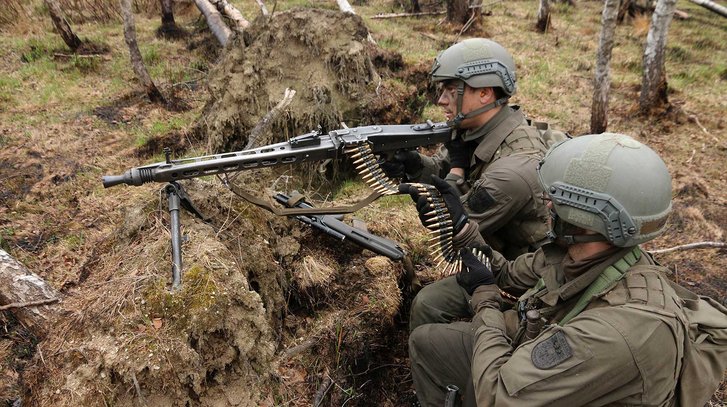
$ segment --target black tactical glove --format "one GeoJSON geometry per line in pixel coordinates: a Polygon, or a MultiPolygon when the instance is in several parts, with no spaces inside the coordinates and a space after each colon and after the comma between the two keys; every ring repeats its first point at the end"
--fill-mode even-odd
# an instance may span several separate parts
{"type": "Polygon", "coordinates": [[[472,152],[467,143],[459,137],[444,144],[447,150],[451,167],[456,168],[469,169],[473,152],[472,152]]]}
{"type": "MultiPolygon", "coordinates": [[[[452,221],[452,233],[456,236],[468,222],[468,217],[460,200],[458,191],[442,179],[432,174],[432,184],[440,193],[452,221]]],[[[399,185],[399,193],[408,193],[416,204],[422,224],[427,225],[426,221],[433,217],[428,214],[435,209],[431,205],[428,194],[422,194],[418,188],[409,184],[403,183],[399,185]]]]}
{"type": "Polygon", "coordinates": [[[412,176],[415,178],[420,174],[423,167],[422,161],[419,153],[415,150],[397,150],[390,160],[384,160],[379,163],[381,170],[390,178],[409,180],[407,174],[412,176]]]}
{"type": "Polygon", "coordinates": [[[462,264],[462,270],[456,274],[456,280],[458,284],[466,290],[469,295],[473,294],[476,288],[482,285],[490,285],[495,284],[495,277],[489,266],[489,259],[492,255],[492,249],[486,245],[477,244],[471,247],[461,249],[460,253],[462,264]]]}

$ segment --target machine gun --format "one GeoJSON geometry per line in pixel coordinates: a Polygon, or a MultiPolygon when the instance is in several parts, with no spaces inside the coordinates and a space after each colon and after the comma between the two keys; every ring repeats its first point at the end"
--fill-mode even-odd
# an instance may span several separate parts
{"type": "Polygon", "coordinates": [[[379,166],[378,155],[449,141],[451,137],[450,129],[446,123],[427,122],[414,125],[379,125],[337,129],[324,134],[319,130],[292,138],[288,141],[247,150],[191,158],[171,159],[169,150],[165,149],[166,161],[128,169],[121,175],[102,176],[103,187],[107,188],[123,184],[137,186],[152,182],[169,183],[166,188],[171,222],[173,273],[172,289],[176,289],[181,283],[181,243],[179,213],[180,204],[194,213],[199,214],[186,196],[182,187],[177,181],[204,176],[215,175],[234,193],[249,202],[281,216],[307,216],[311,215],[351,213],[369,204],[379,197],[398,193],[397,182],[387,177],[379,166]],[[353,160],[358,172],[373,191],[369,196],[355,205],[346,207],[313,208],[309,205],[289,208],[276,208],[264,200],[249,194],[230,182],[237,172],[253,169],[342,158],[346,156],[353,160]]]}

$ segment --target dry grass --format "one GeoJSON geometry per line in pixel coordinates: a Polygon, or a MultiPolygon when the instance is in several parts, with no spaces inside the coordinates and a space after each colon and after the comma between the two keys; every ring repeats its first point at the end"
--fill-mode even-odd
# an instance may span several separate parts
{"type": "MultiPolygon", "coordinates": [[[[0,179],[7,180],[0,194],[0,245],[64,293],[71,318],[58,326],[57,336],[40,346],[46,362],[36,360],[39,378],[50,377],[40,398],[63,388],[68,369],[88,357],[98,361],[109,337],[118,336],[128,346],[124,356],[167,343],[184,350],[188,339],[174,330],[190,321],[169,311],[177,306],[219,304],[211,298],[229,299],[232,294],[220,295],[228,282],[249,295],[239,307],[260,307],[266,321],[283,317],[278,349],[290,349],[306,340],[313,344],[280,367],[281,388],[266,401],[272,404],[309,405],[327,370],[336,380],[327,399],[331,405],[388,399],[390,405],[404,405],[403,389],[388,384],[399,370],[377,369],[382,375],[356,374],[385,365],[403,365],[405,334],[397,336],[397,320],[407,300],[397,288],[400,266],[359,252],[354,246],[338,245],[283,219],[266,218],[258,210],[225,200],[205,203],[222,227],[214,234],[185,215],[184,224],[193,229],[193,242],[208,241],[237,263],[225,267],[202,246],[185,246],[185,253],[198,255],[197,296],[189,294],[181,304],[168,302],[165,289],[169,280],[166,218],[159,206],[157,185],[104,191],[98,177],[161,158],[157,149],[142,148],[174,131],[182,134],[200,113],[207,97],[202,80],[215,64],[201,48],[189,51],[186,44],[155,40],[154,31],[158,24],[157,1],[139,2],[138,37],[147,66],[164,91],[179,90],[193,109],[185,113],[170,112],[145,102],[137,87],[111,0],[64,0],[69,8],[78,7],[89,13],[76,28],[81,36],[109,44],[110,55],[91,66],[53,55],[64,46],[39,8],[12,0],[0,12],[0,29],[13,32],[0,35],[0,179]],[[309,292],[298,303],[282,295],[287,271],[293,272],[309,292]],[[304,246],[286,254],[271,249],[282,235],[304,246]],[[107,330],[93,342],[79,327],[107,330]],[[387,399],[386,390],[399,395],[387,399]],[[91,3],[100,8],[94,17],[91,3]],[[249,289],[257,283],[259,295],[249,289]],[[16,20],[14,27],[2,22],[16,20]]],[[[725,20],[687,2],[683,6],[692,19],[672,22],[666,63],[673,110],[651,118],[634,116],[639,87],[645,20],[618,27],[612,67],[612,94],[609,130],[630,134],[652,146],[663,155],[674,177],[675,215],[665,236],[648,245],[655,248],[703,240],[724,239],[727,228],[727,179],[725,175],[727,88],[727,46],[721,40],[727,27],[725,20]]],[[[485,18],[483,31],[510,48],[518,63],[520,86],[516,100],[532,116],[578,135],[587,132],[595,51],[598,39],[601,2],[579,2],[577,8],[555,7],[551,30],[545,36],[532,31],[535,2],[518,0],[491,6],[493,15],[485,18]]],[[[381,47],[403,53],[404,62],[423,64],[458,37],[459,28],[440,23],[439,17],[393,20],[369,20],[374,13],[401,10],[389,1],[377,0],[357,7],[381,47]]],[[[408,197],[386,197],[357,213],[373,232],[400,242],[412,257],[424,279],[437,278],[423,231],[408,197]]],[[[680,284],[727,302],[727,257],[723,249],[664,254],[658,259],[672,269],[680,284]]],[[[135,359],[113,365],[123,378],[120,389],[97,388],[80,370],[71,376],[91,389],[128,394],[133,404],[134,389],[128,379],[132,370],[159,364],[135,359]]],[[[343,184],[335,195],[341,201],[362,195],[365,188],[356,181],[343,184]]],[[[301,0],[278,3],[277,11],[303,5],[335,8],[331,2],[301,0]]],[[[240,178],[261,192],[275,183],[264,174],[256,184],[252,175],[240,178]]],[[[260,12],[254,2],[235,0],[250,21],[260,12]]],[[[182,14],[178,21],[192,32],[196,26],[198,13],[182,14]]],[[[0,334],[0,360],[7,361],[10,338],[0,334]]],[[[204,147],[181,137],[188,154],[202,154],[204,147]]],[[[421,97],[430,101],[423,117],[442,117],[424,91],[421,97]]],[[[200,311],[198,326],[217,321],[200,311]]],[[[202,201],[218,192],[195,194],[202,201]]],[[[74,395],[64,393],[58,402],[72,400],[74,395]]],[[[425,87],[423,81],[400,85],[425,87]]],[[[240,332],[240,350],[248,345],[240,332]]],[[[0,376],[12,379],[13,372],[0,372],[0,376]]],[[[185,352],[182,360],[195,360],[185,352]]]]}

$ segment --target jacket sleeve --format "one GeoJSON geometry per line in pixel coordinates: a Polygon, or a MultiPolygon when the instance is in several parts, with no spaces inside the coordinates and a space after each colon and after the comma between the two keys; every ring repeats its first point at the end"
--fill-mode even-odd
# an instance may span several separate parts
{"type": "Polygon", "coordinates": [[[495,233],[512,219],[527,205],[534,205],[533,189],[536,182],[535,171],[536,161],[530,157],[524,156],[512,156],[503,158],[492,164],[473,185],[471,189],[463,198],[465,207],[471,219],[477,221],[480,231],[485,234],[495,233]],[[532,172],[526,167],[533,166],[532,172]]]}
{"type": "Polygon", "coordinates": [[[414,179],[410,178],[409,181],[414,182],[431,183],[431,176],[436,175],[443,179],[450,170],[449,157],[445,147],[441,147],[432,157],[419,153],[422,161],[422,170],[418,177],[414,179]]]}
{"type": "Polygon", "coordinates": [[[502,256],[499,252],[493,251],[493,255],[491,263],[492,270],[496,277],[498,287],[512,294],[520,295],[535,285],[541,277],[540,273],[544,272],[546,259],[542,249],[537,251],[519,256],[515,260],[509,261],[502,256]]]}
{"type": "Polygon", "coordinates": [[[654,401],[651,397],[670,399],[669,387],[673,380],[677,349],[675,336],[667,325],[659,318],[644,318],[640,311],[621,307],[607,307],[585,311],[563,327],[552,325],[536,338],[513,349],[505,333],[503,313],[493,308],[484,308],[476,315],[472,370],[473,379],[478,406],[519,406],[607,404],[626,399],[636,405],[654,401]],[[646,395],[643,374],[649,375],[649,381],[666,383],[668,387],[657,390],[663,394],[646,395]]]}

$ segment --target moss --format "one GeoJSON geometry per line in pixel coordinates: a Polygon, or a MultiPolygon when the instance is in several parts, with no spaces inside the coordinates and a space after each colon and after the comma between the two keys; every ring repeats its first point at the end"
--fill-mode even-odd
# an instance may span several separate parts
{"type": "Polygon", "coordinates": [[[229,304],[229,299],[227,293],[219,287],[211,271],[197,264],[193,265],[183,273],[181,289],[173,292],[169,290],[166,278],[156,280],[153,284],[149,286],[143,296],[146,310],[143,314],[146,323],[150,323],[155,318],[163,318],[173,330],[183,332],[189,329],[192,324],[204,330],[204,325],[216,325],[213,315],[219,315],[229,304]]]}

